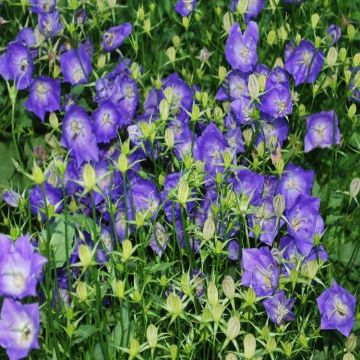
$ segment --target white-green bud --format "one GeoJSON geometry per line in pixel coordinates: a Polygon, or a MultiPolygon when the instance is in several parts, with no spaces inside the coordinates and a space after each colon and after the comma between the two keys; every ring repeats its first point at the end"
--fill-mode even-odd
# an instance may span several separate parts
{"type": "Polygon", "coordinates": [[[244,338],[244,355],[246,360],[251,360],[255,356],[256,346],[256,340],[253,334],[246,334],[244,338]]]}

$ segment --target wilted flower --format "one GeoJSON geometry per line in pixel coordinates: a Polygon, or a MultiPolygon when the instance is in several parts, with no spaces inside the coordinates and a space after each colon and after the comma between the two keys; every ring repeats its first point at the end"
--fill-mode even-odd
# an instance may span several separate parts
{"type": "Polygon", "coordinates": [[[238,23],[234,24],[231,29],[226,44],[226,59],[233,69],[237,69],[245,73],[250,72],[256,64],[258,60],[257,49],[257,44],[259,40],[259,30],[256,22],[250,21],[247,26],[247,28],[243,34],[238,23]]]}
{"type": "Polygon", "coordinates": [[[326,112],[322,112],[311,115],[307,118],[307,130],[304,142],[305,142],[305,147],[304,151],[308,152],[312,150],[317,147],[322,148],[326,148],[336,144],[340,144],[340,132],[338,126],[338,119],[336,113],[333,111],[328,111],[326,112]]]}
{"type": "Polygon", "coordinates": [[[120,47],[121,45],[127,37],[131,34],[132,30],[132,25],[129,23],[125,23],[114,27],[112,27],[109,29],[103,34],[103,38],[102,45],[105,51],[110,52],[120,47]]]}
{"type": "Polygon", "coordinates": [[[83,43],[77,48],[79,49],[72,48],[63,53],[60,57],[60,65],[62,73],[64,77],[64,81],[74,85],[85,83],[88,81],[88,77],[92,71],[91,58],[91,54],[88,50],[85,43],[83,43]]]}
{"type": "Polygon", "coordinates": [[[51,78],[46,76],[40,76],[32,82],[29,92],[29,96],[25,104],[26,109],[34,113],[44,122],[46,112],[53,112],[61,109],[60,98],[60,81],[51,78]]]}
{"type": "Polygon", "coordinates": [[[338,285],[336,281],[334,281],[331,287],[327,289],[316,299],[321,316],[321,329],[324,330],[335,329],[341,332],[345,336],[349,336],[354,325],[355,317],[356,298],[343,288],[338,285]]]}
{"type": "Polygon", "coordinates": [[[286,321],[291,321],[295,319],[291,309],[295,301],[294,299],[290,299],[286,298],[285,291],[282,290],[277,292],[269,298],[264,300],[263,303],[267,314],[270,319],[278,326],[282,325],[286,321]]]}
{"type": "Polygon", "coordinates": [[[323,67],[324,60],[324,56],[322,51],[316,49],[313,43],[307,40],[302,40],[299,45],[290,52],[286,53],[285,58],[285,68],[294,78],[296,86],[305,83],[314,83],[323,67]]]}
{"type": "Polygon", "coordinates": [[[12,80],[16,83],[16,88],[20,90],[25,89],[30,85],[32,77],[33,67],[33,62],[31,54],[28,47],[17,42],[13,42],[8,45],[6,52],[0,56],[0,74],[4,79],[8,80],[12,80]]]}
{"type": "Polygon", "coordinates": [[[63,28],[62,24],[60,22],[60,14],[59,10],[57,10],[50,13],[41,13],[38,15],[38,19],[39,29],[41,33],[42,34],[46,37],[52,37],[59,33],[63,28]]]}
{"type": "Polygon", "coordinates": [[[180,15],[184,17],[188,16],[194,9],[196,5],[196,0],[178,0],[175,6],[175,11],[180,15]]]}
{"type": "Polygon", "coordinates": [[[98,160],[98,148],[96,142],[96,138],[92,131],[91,120],[84,109],[74,105],[66,112],[63,123],[62,134],[62,143],[76,158],[79,167],[84,161],[98,160]]]}
{"type": "Polygon", "coordinates": [[[17,360],[28,356],[29,352],[33,349],[39,349],[38,336],[40,321],[39,307],[37,303],[24,305],[19,302],[9,299],[5,299],[2,305],[0,323],[0,345],[6,350],[10,360],[17,360]]]}
{"type": "Polygon", "coordinates": [[[241,284],[248,287],[253,288],[257,296],[262,296],[271,295],[274,293],[278,286],[279,271],[275,260],[268,247],[260,247],[262,248],[244,249],[242,251],[242,259],[241,263],[243,271],[241,280],[241,284]]]}

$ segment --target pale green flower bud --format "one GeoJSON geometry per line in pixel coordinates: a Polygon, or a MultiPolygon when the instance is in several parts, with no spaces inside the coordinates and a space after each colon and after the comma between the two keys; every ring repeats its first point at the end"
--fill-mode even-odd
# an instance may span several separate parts
{"type": "Polygon", "coordinates": [[[246,12],[249,4],[249,0],[238,0],[236,8],[237,12],[241,15],[244,15],[246,12]]]}
{"type": "Polygon", "coordinates": [[[178,201],[181,205],[185,206],[188,199],[190,190],[189,187],[188,183],[184,180],[182,180],[179,185],[178,192],[178,201]]]}
{"type": "Polygon", "coordinates": [[[132,255],[133,253],[133,248],[132,244],[130,240],[124,240],[122,244],[122,258],[125,263],[132,255]]]}
{"type": "Polygon", "coordinates": [[[283,344],[283,348],[284,352],[287,357],[291,357],[292,353],[292,349],[293,347],[292,343],[288,342],[284,342],[283,344]]]}
{"type": "Polygon", "coordinates": [[[212,217],[208,217],[205,222],[203,228],[203,237],[205,241],[207,241],[213,238],[215,233],[215,223],[212,217]]]}
{"type": "Polygon", "coordinates": [[[223,21],[223,27],[226,33],[229,34],[231,28],[234,22],[233,14],[231,12],[227,12],[224,14],[223,21]]]}
{"type": "Polygon", "coordinates": [[[168,148],[171,149],[174,147],[174,135],[173,131],[169,128],[166,128],[164,136],[165,142],[168,148]]]}
{"type": "Polygon", "coordinates": [[[271,353],[275,351],[277,345],[276,341],[274,337],[268,337],[267,340],[266,345],[266,349],[268,353],[271,353]]]}
{"type": "Polygon", "coordinates": [[[86,163],[83,170],[83,174],[84,188],[88,191],[92,191],[95,187],[97,182],[96,177],[95,169],[90,165],[92,164],[86,163]]]}
{"type": "Polygon", "coordinates": [[[173,344],[170,346],[169,353],[170,351],[171,360],[176,360],[178,356],[178,349],[177,345],[173,344]]]}
{"type": "Polygon", "coordinates": [[[57,115],[53,112],[51,114],[50,112],[49,118],[49,122],[51,126],[53,129],[57,129],[59,125],[59,123],[57,115]]]}
{"type": "Polygon", "coordinates": [[[182,274],[180,281],[180,287],[183,293],[188,296],[190,297],[192,295],[191,284],[190,285],[190,280],[188,272],[186,272],[182,274]]]}
{"type": "Polygon", "coordinates": [[[183,28],[184,26],[185,30],[188,30],[190,22],[190,19],[187,17],[183,17],[182,20],[183,28]]]}
{"type": "Polygon", "coordinates": [[[321,45],[322,40],[321,39],[318,35],[315,39],[314,43],[316,48],[319,48],[321,45]]]}
{"type": "Polygon", "coordinates": [[[142,296],[140,292],[138,291],[140,290],[135,289],[132,294],[131,297],[132,295],[132,300],[136,303],[140,303],[142,299],[142,296]]]}
{"type": "Polygon", "coordinates": [[[41,185],[45,182],[46,178],[43,172],[39,166],[35,163],[34,164],[32,171],[32,177],[34,181],[37,185],[41,185]]]}
{"type": "Polygon", "coordinates": [[[127,172],[129,168],[128,167],[128,163],[126,155],[123,153],[121,153],[118,159],[117,166],[118,170],[123,174],[127,172]]]}
{"type": "Polygon", "coordinates": [[[80,262],[82,265],[82,266],[86,268],[91,265],[92,261],[92,252],[89,246],[88,246],[84,244],[80,244],[78,250],[80,262]]]}
{"type": "Polygon", "coordinates": [[[200,109],[198,105],[196,104],[194,104],[192,108],[191,119],[193,121],[197,121],[200,117],[200,109]]]}
{"type": "Polygon", "coordinates": [[[141,21],[143,21],[145,17],[145,12],[143,6],[142,6],[138,9],[137,14],[137,18],[141,21]]]}
{"type": "Polygon", "coordinates": [[[267,43],[271,46],[275,44],[277,37],[276,31],[272,30],[267,34],[267,43]]]}
{"type": "Polygon", "coordinates": [[[249,146],[250,145],[252,140],[253,132],[251,128],[247,128],[243,130],[242,133],[246,146],[249,146]]]}
{"type": "Polygon", "coordinates": [[[147,328],[146,334],[147,338],[147,340],[151,349],[153,349],[157,346],[158,336],[158,330],[156,326],[152,324],[150,324],[147,328]]]}
{"type": "Polygon", "coordinates": [[[124,299],[125,293],[125,282],[121,280],[119,280],[115,282],[114,288],[114,292],[115,296],[119,299],[124,299]]]}
{"type": "Polygon", "coordinates": [[[345,347],[348,352],[354,352],[356,348],[357,342],[357,336],[354,335],[356,334],[351,333],[349,337],[346,339],[345,343],[345,347]]]}
{"type": "Polygon", "coordinates": [[[230,275],[226,275],[223,280],[222,285],[222,289],[224,294],[229,301],[233,300],[235,296],[235,284],[233,279],[230,275]]]}
{"type": "Polygon", "coordinates": [[[170,293],[168,297],[167,298],[166,303],[168,312],[175,318],[176,318],[181,314],[183,309],[183,305],[181,300],[178,295],[174,293],[170,293]]]}
{"type": "Polygon", "coordinates": [[[226,335],[227,339],[231,341],[233,340],[239,335],[240,331],[240,322],[238,318],[234,316],[230,318],[227,324],[226,335]]]}
{"type": "Polygon", "coordinates": [[[340,61],[345,62],[347,55],[347,49],[343,47],[341,49],[340,47],[339,53],[339,57],[340,61]]]}
{"type": "Polygon", "coordinates": [[[255,356],[256,346],[256,340],[253,334],[246,334],[244,338],[244,353],[245,359],[250,360],[255,356]]]}
{"type": "Polygon", "coordinates": [[[225,358],[225,360],[236,360],[238,359],[236,355],[233,353],[228,353],[225,358]]]}
{"type": "Polygon", "coordinates": [[[349,40],[353,40],[355,36],[356,31],[355,27],[351,24],[349,24],[347,28],[347,34],[349,38],[349,40]]]}
{"type": "Polygon", "coordinates": [[[358,67],[360,64],[360,53],[356,53],[358,54],[355,54],[353,61],[354,67],[358,67]]]}
{"type": "Polygon", "coordinates": [[[283,68],[284,66],[283,60],[279,57],[275,60],[274,67],[279,67],[283,68]]]}
{"type": "Polygon", "coordinates": [[[273,204],[274,212],[277,218],[281,218],[285,209],[285,199],[283,195],[279,193],[273,199],[273,204]]]}
{"type": "Polygon", "coordinates": [[[181,43],[181,39],[178,35],[174,35],[172,38],[172,42],[174,47],[177,49],[180,47],[181,43]]]}
{"type": "Polygon", "coordinates": [[[167,56],[170,62],[170,63],[174,63],[176,59],[176,49],[173,47],[169,47],[166,51],[167,56]]]}
{"type": "Polygon", "coordinates": [[[248,288],[244,293],[244,300],[247,306],[250,306],[254,304],[256,299],[256,295],[254,290],[252,288],[248,288]]]}
{"type": "Polygon", "coordinates": [[[225,67],[224,66],[220,66],[218,72],[218,74],[220,82],[223,82],[225,80],[227,73],[227,71],[225,67]]]}
{"type": "Polygon", "coordinates": [[[360,178],[356,177],[357,178],[352,179],[351,184],[350,182],[349,194],[351,198],[356,198],[359,193],[360,189],[360,178]]]}
{"type": "Polygon", "coordinates": [[[151,22],[150,18],[147,18],[144,20],[143,27],[144,32],[148,34],[149,35],[150,35],[151,29],[151,22]]]}
{"type": "Polygon", "coordinates": [[[344,360],[355,360],[355,357],[352,353],[348,352],[344,354],[343,359],[344,360]]]}
{"type": "Polygon", "coordinates": [[[130,359],[134,359],[137,355],[140,347],[139,341],[135,339],[131,339],[130,342],[129,351],[129,355],[130,359]]]}
{"type": "Polygon", "coordinates": [[[328,52],[326,60],[329,67],[331,67],[335,65],[337,60],[338,52],[337,54],[337,49],[335,47],[331,47],[328,52]]]}
{"type": "Polygon", "coordinates": [[[349,108],[348,111],[348,116],[349,118],[353,118],[356,114],[357,110],[356,104],[353,103],[349,108]]]}
{"type": "Polygon", "coordinates": [[[252,99],[254,99],[258,98],[260,90],[258,79],[256,75],[252,74],[249,76],[248,83],[248,87],[249,93],[252,99]]]}
{"type": "Polygon", "coordinates": [[[167,120],[169,116],[169,112],[170,108],[169,104],[166,99],[162,99],[160,102],[159,106],[160,118],[162,121],[166,121],[167,120]]]}
{"type": "Polygon", "coordinates": [[[317,26],[319,22],[320,18],[319,14],[315,13],[311,16],[311,25],[314,30],[317,26]]]}
{"type": "Polygon", "coordinates": [[[214,306],[218,301],[218,291],[215,284],[212,282],[210,282],[208,286],[207,293],[208,300],[210,305],[214,306]]]}
{"type": "Polygon", "coordinates": [[[211,310],[211,314],[212,318],[215,323],[219,323],[221,319],[223,312],[224,309],[223,308],[221,304],[218,303],[214,305],[213,306],[211,310]]]}
{"type": "Polygon", "coordinates": [[[76,289],[76,295],[78,298],[80,302],[86,302],[88,298],[88,294],[87,287],[85,283],[80,281],[77,286],[76,289]]]}

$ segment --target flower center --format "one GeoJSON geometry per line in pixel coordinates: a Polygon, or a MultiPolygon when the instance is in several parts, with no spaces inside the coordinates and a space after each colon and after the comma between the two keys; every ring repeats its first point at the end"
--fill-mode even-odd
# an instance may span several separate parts
{"type": "Polygon", "coordinates": [[[278,111],[279,114],[281,114],[285,112],[287,105],[286,101],[277,101],[276,104],[278,111]]]}
{"type": "Polygon", "coordinates": [[[289,311],[282,303],[278,302],[277,305],[276,316],[278,324],[279,323],[281,323],[286,316],[289,312],[289,311]]]}
{"type": "Polygon", "coordinates": [[[243,46],[241,47],[240,48],[240,54],[246,61],[249,57],[250,52],[247,46],[243,46]]]}
{"type": "Polygon", "coordinates": [[[106,32],[105,35],[105,41],[108,46],[111,46],[113,43],[115,38],[115,34],[112,32],[106,32]]]}
{"type": "Polygon", "coordinates": [[[192,4],[193,0],[184,0],[184,5],[187,10],[191,11],[192,9],[192,4]]]}
{"type": "Polygon", "coordinates": [[[70,127],[72,135],[72,136],[74,140],[81,135],[83,135],[83,125],[81,121],[75,119],[71,121],[70,127]]]}
{"type": "Polygon", "coordinates": [[[344,317],[348,315],[348,308],[341,300],[337,299],[335,299],[335,311],[340,317],[344,317]]]}
{"type": "Polygon", "coordinates": [[[43,96],[47,94],[49,90],[45,83],[41,82],[37,82],[35,87],[35,91],[36,91],[38,95],[43,96]]]}
{"type": "Polygon", "coordinates": [[[301,219],[297,218],[299,217],[294,217],[291,221],[292,226],[294,230],[294,231],[298,232],[300,229],[301,219]]]}
{"type": "Polygon", "coordinates": [[[312,53],[308,51],[304,51],[303,53],[302,51],[303,63],[304,65],[309,66],[311,63],[313,56],[313,54],[312,53]]]}
{"type": "Polygon", "coordinates": [[[13,278],[13,282],[14,286],[18,289],[23,289],[25,285],[25,279],[22,275],[18,273],[14,273],[13,278]]]}
{"type": "Polygon", "coordinates": [[[29,66],[29,62],[28,62],[27,58],[23,58],[20,63],[20,68],[22,72],[26,72],[27,71],[29,66]]]}
{"type": "Polygon", "coordinates": [[[132,86],[131,85],[127,85],[125,88],[125,97],[128,99],[133,98],[135,94],[132,86]]]}
{"type": "Polygon", "coordinates": [[[76,65],[72,73],[73,77],[73,79],[76,81],[74,82],[79,82],[85,78],[85,75],[83,70],[81,66],[82,65],[78,65],[77,67],[76,65]]]}
{"type": "Polygon", "coordinates": [[[112,123],[111,114],[107,112],[104,112],[101,118],[101,121],[102,125],[106,126],[107,125],[111,125],[112,123]]]}

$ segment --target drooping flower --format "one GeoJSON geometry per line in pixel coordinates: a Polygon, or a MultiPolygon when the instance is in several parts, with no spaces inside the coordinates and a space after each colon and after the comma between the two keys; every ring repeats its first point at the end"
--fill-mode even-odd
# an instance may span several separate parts
{"type": "Polygon", "coordinates": [[[31,11],[34,13],[43,14],[52,12],[55,8],[56,4],[56,0],[29,0],[31,7],[31,11]]]}
{"type": "Polygon", "coordinates": [[[242,285],[253,288],[257,296],[265,296],[272,295],[276,290],[278,286],[279,271],[275,260],[268,247],[260,247],[262,248],[242,249],[242,259],[241,263],[243,271],[241,281],[242,285]]]}
{"type": "Polygon", "coordinates": [[[331,46],[332,46],[337,43],[341,36],[341,29],[338,25],[332,24],[328,27],[328,28],[326,32],[331,42],[331,46]]]}
{"type": "Polygon", "coordinates": [[[60,81],[51,78],[46,76],[40,76],[32,82],[29,92],[29,96],[27,100],[24,104],[27,110],[35,113],[43,122],[47,112],[53,112],[61,109],[60,98],[60,81]]]}
{"type": "Polygon", "coordinates": [[[76,159],[79,167],[84,161],[98,160],[98,148],[96,142],[96,138],[92,130],[90,117],[87,114],[85,110],[78,106],[74,105],[66,112],[63,123],[62,132],[62,143],[71,153],[76,159]]]}
{"type": "Polygon", "coordinates": [[[303,151],[308,152],[318,147],[321,148],[327,148],[340,143],[340,133],[338,125],[338,119],[335,111],[328,111],[314,114],[307,117],[307,130],[304,142],[305,147],[303,151]]]}
{"type": "Polygon", "coordinates": [[[355,317],[356,298],[345,289],[338,285],[336,281],[334,281],[331,287],[325,290],[317,299],[317,303],[321,316],[321,324],[320,328],[323,330],[328,330],[335,329],[342,333],[344,336],[348,337],[354,325],[355,317]]]}
{"type": "Polygon", "coordinates": [[[313,247],[314,243],[314,236],[316,232],[316,225],[319,214],[320,200],[317,198],[313,198],[310,196],[303,195],[298,197],[293,207],[286,211],[286,217],[288,221],[288,233],[295,238],[295,242],[297,247],[303,255],[307,256],[313,247]]]}
{"type": "Polygon", "coordinates": [[[233,69],[236,69],[246,73],[250,72],[256,64],[258,60],[257,49],[257,44],[259,40],[259,30],[256,22],[250,21],[247,26],[247,28],[243,34],[238,23],[234,24],[231,29],[226,44],[226,59],[233,69]]]}
{"type": "Polygon", "coordinates": [[[295,85],[297,86],[303,83],[314,83],[323,67],[324,60],[324,56],[322,51],[315,48],[314,44],[307,40],[302,40],[296,48],[291,52],[287,54],[285,65],[286,70],[292,75],[295,81],[295,85]]]}
{"type": "Polygon", "coordinates": [[[21,236],[14,242],[8,237],[0,234],[0,243],[2,251],[0,255],[0,295],[3,296],[21,299],[27,296],[36,296],[36,287],[42,273],[43,266],[47,260],[42,256],[36,252],[30,241],[29,235],[21,236]]]}
{"type": "Polygon", "coordinates": [[[9,80],[13,80],[18,90],[26,89],[30,85],[32,77],[33,67],[33,62],[31,54],[28,48],[22,44],[17,42],[13,42],[8,45],[6,52],[0,56],[0,74],[4,79],[9,80]]]}
{"type": "Polygon", "coordinates": [[[20,194],[12,190],[4,190],[2,196],[5,203],[10,206],[16,208],[19,206],[20,198],[20,194]]]}
{"type": "Polygon", "coordinates": [[[65,82],[69,82],[70,84],[75,85],[85,83],[88,81],[88,78],[92,70],[91,59],[91,52],[89,52],[85,43],[83,43],[77,48],[79,49],[72,48],[63,53],[60,57],[60,65],[63,76],[65,82]]]}
{"type": "Polygon", "coordinates": [[[272,322],[273,322],[278,326],[282,325],[285,321],[291,321],[295,319],[295,317],[291,310],[294,304],[295,300],[290,298],[290,299],[287,298],[284,290],[282,290],[277,292],[269,298],[264,300],[263,304],[266,311],[267,315],[272,322]]]}
{"type": "Polygon", "coordinates": [[[208,174],[213,175],[217,172],[224,172],[224,154],[225,150],[230,150],[230,147],[225,137],[221,132],[216,126],[215,124],[211,123],[207,127],[203,132],[201,136],[197,138],[194,147],[194,159],[202,161],[205,165],[205,170],[208,174]]]}
{"type": "Polygon", "coordinates": [[[196,0],[178,0],[175,6],[175,11],[180,15],[184,17],[189,16],[190,14],[194,9],[196,5],[196,0]]]}
{"type": "Polygon", "coordinates": [[[310,195],[312,186],[314,181],[314,171],[310,170],[305,170],[299,166],[289,163],[286,167],[278,185],[277,192],[282,194],[285,198],[286,206],[288,208],[292,207],[299,195],[310,195]]]}
{"type": "Polygon", "coordinates": [[[5,299],[2,305],[0,323],[0,345],[5,348],[10,360],[17,360],[27,357],[31,349],[39,349],[38,334],[40,323],[40,317],[39,306],[37,303],[31,304],[22,304],[19,302],[9,299],[5,299]]]}
{"type": "Polygon", "coordinates": [[[105,101],[100,104],[98,108],[93,114],[93,118],[94,122],[93,124],[94,130],[96,137],[98,143],[107,143],[111,140],[117,136],[117,131],[119,127],[120,121],[120,117],[116,108],[111,101],[105,101]]]}
{"type": "Polygon", "coordinates": [[[38,16],[38,23],[40,32],[44,35],[44,36],[49,38],[54,36],[60,32],[63,28],[63,26],[60,22],[60,14],[59,10],[55,10],[55,11],[48,13],[40,13],[38,16]]]}
{"type": "Polygon", "coordinates": [[[169,236],[163,226],[158,222],[156,222],[154,231],[153,232],[151,237],[150,246],[153,251],[159,256],[161,257],[167,246],[167,242],[169,241],[169,236]]]}
{"type": "Polygon", "coordinates": [[[132,25],[129,23],[125,23],[114,27],[112,27],[106,31],[103,35],[102,45],[104,50],[108,52],[110,52],[120,47],[121,45],[127,37],[131,34],[132,30],[132,25]]]}

